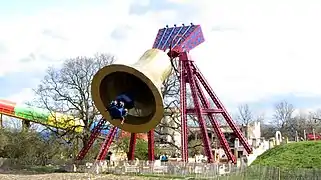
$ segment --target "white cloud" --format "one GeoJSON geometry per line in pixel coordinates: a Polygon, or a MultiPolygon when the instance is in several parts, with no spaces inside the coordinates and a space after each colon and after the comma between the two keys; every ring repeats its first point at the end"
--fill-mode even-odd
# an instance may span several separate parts
{"type": "Polygon", "coordinates": [[[34,91],[33,93],[32,89],[28,88],[23,88],[25,89],[22,89],[20,93],[14,94],[8,97],[7,99],[18,104],[21,104],[29,102],[34,96],[34,91]]]}
{"type": "Polygon", "coordinates": [[[135,3],[142,6],[148,6],[149,5],[151,0],[136,0],[135,3]]]}
{"type": "MultiPolygon", "coordinates": [[[[242,1],[230,0],[220,1],[216,0],[210,1],[205,0],[193,1],[189,0],[183,1],[167,0],[178,3],[189,9],[173,9],[154,12],[150,11],[142,15],[130,15],[129,11],[132,0],[125,0],[121,1],[109,0],[108,4],[92,7],[69,9],[54,9],[41,12],[33,16],[11,19],[2,23],[0,42],[4,43],[8,52],[0,55],[0,64],[5,62],[7,66],[0,66],[0,76],[13,71],[31,71],[43,69],[48,65],[65,58],[80,55],[91,55],[97,51],[114,53],[119,57],[120,62],[133,63],[146,49],[151,47],[158,29],[168,24],[193,22],[202,26],[206,42],[191,52],[197,64],[218,95],[225,101],[238,103],[246,101],[255,101],[261,98],[276,94],[283,94],[288,92],[320,95],[321,87],[318,83],[318,61],[321,57],[321,23],[319,19],[321,15],[321,2],[314,0],[300,1],[296,0],[268,1],[256,1],[252,0],[242,1]],[[131,27],[127,32],[127,39],[121,40],[111,39],[110,34],[116,28],[125,26],[131,27]],[[31,53],[35,54],[35,60],[28,63],[21,63],[17,61],[31,53]],[[41,33],[46,30],[63,38],[52,38],[41,33]],[[229,31],[212,31],[215,26],[229,31]],[[42,56],[52,59],[52,61],[43,61],[42,56]],[[185,16],[182,12],[191,14],[185,16]]],[[[150,1],[141,1],[141,5],[147,6],[150,1]]]]}
{"type": "Polygon", "coordinates": [[[254,100],[275,94],[281,94],[290,92],[299,93],[312,93],[320,95],[321,87],[318,83],[318,61],[321,57],[319,49],[321,48],[321,34],[319,33],[321,29],[321,23],[318,19],[321,15],[319,10],[321,6],[321,2],[317,1],[286,1],[281,1],[212,1],[187,1],[193,6],[202,9],[200,14],[201,20],[195,22],[205,23],[204,32],[207,42],[192,52],[198,64],[218,94],[226,98],[237,102],[241,101],[254,100]],[[237,28],[237,31],[215,32],[208,32],[213,25],[231,28],[237,28]]]}
{"type": "Polygon", "coordinates": [[[107,44],[109,35],[113,28],[127,19],[129,6],[128,1],[126,0],[120,3],[115,1],[109,1],[109,4],[102,7],[78,9],[48,9],[33,16],[29,16],[5,20],[1,20],[3,24],[0,33],[4,35],[0,39],[8,50],[6,53],[0,54],[1,60],[1,65],[5,62],[8,66],[0,66],[1,76],[9,72],[29,70],[31,71],[35,69],[44,68],[54,62],[43,62],[41,58],[36,58],[33,62],[21,63],[18,61],[32,53],[38,55],[35,57],[45,56],[50,58],[54,61],[62,60],[65,58],[81,55],[91,55],[100,48],[101,44],[107,44]],[[50,37],[43,34],[46,30],[59,35],[64,38],[60,39],[50,37]]]}

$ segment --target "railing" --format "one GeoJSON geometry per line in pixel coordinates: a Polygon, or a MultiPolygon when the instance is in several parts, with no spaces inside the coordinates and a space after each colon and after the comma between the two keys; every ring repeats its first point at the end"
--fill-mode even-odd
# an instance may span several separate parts
{"type": "Polygon", "coordinates": [[[88,163],[85,165],[76,167],[78,172],[95,173],[93,174],[108,173],[122,175],[128,174],[136,176],[146,176],[169,177],[173,178],[184,177],[192,177],[198,179],[206,179],[229,180],[293,180],[297,179],[304,180],[315,180],[321,177],[321,169],[285,169],[274,167],[254,166],[246,167],[244,166],[238,167],[232,164],[217,164],[195,163],[168,162],[164,163],[143,161],[125,161],[109,163],[105,161],[103,161],[96,163],[88,163]]]}
{"type": "MultiPolygon", "coordinates": [[[[248,167],[244,166],[238,167],[232,164],[217,164],[195,163],[167,162],[166,163],[142,161],[126,161],[110,162],[103,161],[96,163],[86,163],[83,165],[76,165],[71,161],[58,161],[56,162],[50,162],[50,167],[58,167],[69,172],[83,172],[93,174],[108,173],[120,175],[148,176],[167,177],[173,178],[184,177],[192,177],[196,179],[232,180],[314,180],[321,179],[321,169],[284,169],[275,167],[253,166],[248,167]]],[[[19,164],[19,159],[11,160],[3,158],[0,158],[0,167],[17,167],[14,165],[19,164]]]]}
{"type": "Polygon", "coordinates": [[[98,173],[96,174],[102,173],[123,174],[127,174],[145,176],[155,176],[182,177],[210,178],[224,175],[238,171],[241,169],[231,164],[218,164],[196,163],[168,162],[162,162],[162,163],[158,161],[154,162],[144,161],[129,161],[111,162],[101,161],[96,163],[88,163],[82,166],[78,166],[76,172],[98,173]]]}
{"type": "Polygon", "coordinates": [[[321,175],[321,170],[319,169],[284,169],[276,167],[253,166],[252,166],[245,168],[247,169],[243,171],[239,171],[229,174],[229,180],[282,180],[316,180],[320,179],[321,175]]]}

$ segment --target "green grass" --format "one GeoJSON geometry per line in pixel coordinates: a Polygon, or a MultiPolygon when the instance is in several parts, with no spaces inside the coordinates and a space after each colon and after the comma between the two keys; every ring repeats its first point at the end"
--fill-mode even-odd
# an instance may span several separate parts
{"type": "Polygon", "coordinates": [[[183,176],[179,176],[177,175],[178,176],[169,175],[163,174],[165,175],[159,174],[139,174],[135,176],[147,177],[154,178],[170,179],[185,179],[188,178],[183,176]]]}
{"type": "Polygon", "coordinates": [[[317,169],[321,169],[321,141],[307,141],[303,142],[299,142],[286,144],[278,146],[269,150],[265,152],[256,159],[252,164],[253,166],[257,165],[269,167],[278,167],[284,169],[293,169],[304,168],[317,169]]]}
{"type": "Polygon", "coordinates": [[[37,173],[52,173],[59,172],[59,169],[57,167],[51,166],[29,166],[31,167],[26,167],[26,170],[29,171],[37,173]]]}

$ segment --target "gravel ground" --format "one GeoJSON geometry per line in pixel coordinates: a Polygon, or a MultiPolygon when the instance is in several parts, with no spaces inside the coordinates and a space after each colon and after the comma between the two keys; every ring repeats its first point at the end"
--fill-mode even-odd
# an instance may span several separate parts
{"type": "Polygon", "coordinates": [[[16,174],[11,173],[9,174],[0,174],[0,180],[146,180],[150,179],[152,180],[163,179],[165,178],[161,178],[141,177],[122,176],[110,175],[97,175],[82,173],[61,173],[41,174],[16,174]]]}

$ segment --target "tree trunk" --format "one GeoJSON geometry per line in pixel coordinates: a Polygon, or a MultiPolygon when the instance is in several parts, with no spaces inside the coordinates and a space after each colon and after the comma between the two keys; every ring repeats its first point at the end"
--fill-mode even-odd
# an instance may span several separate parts
{"type": "Polygon", "coordinates": [[[90,134],[86,132],[83,134],[82,143],[83,143],[83,147],[87,146],[88,143],[90,139],[90,134]]]}

